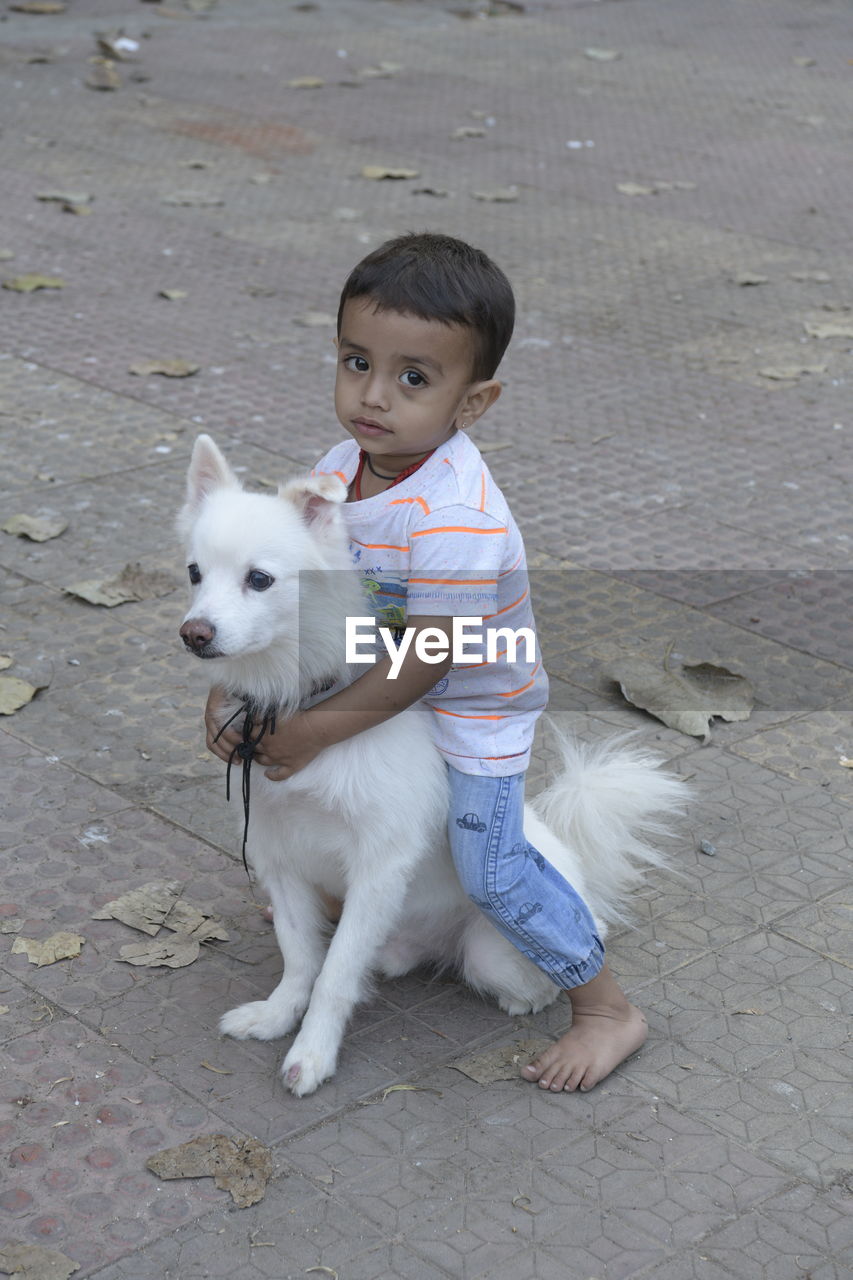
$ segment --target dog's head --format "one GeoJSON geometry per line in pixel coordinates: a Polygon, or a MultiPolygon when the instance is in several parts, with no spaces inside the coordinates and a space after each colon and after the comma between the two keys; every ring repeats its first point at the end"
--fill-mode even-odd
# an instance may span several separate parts
{"type": "Polygon", "coordinates": [[[186,500],[177,522],[187,547],[187,568],[192,594],[191,605],[179,630],[187,649],[201,658],[243,659],[274,652],[276,663],[304,669],[306,654],[299,655],[300,632],[306,617],[304,599],[307,576],[313,571],[327,584],[322,592],[312,591],[312,600],[330,591],[329,575],[353,577],[340,508],[347,494],[343,483],[334,476],[311,477],[291,482],[272,495],[247,492],[210,436],[202,435],[196,440],[188,472],[186,500]]]}

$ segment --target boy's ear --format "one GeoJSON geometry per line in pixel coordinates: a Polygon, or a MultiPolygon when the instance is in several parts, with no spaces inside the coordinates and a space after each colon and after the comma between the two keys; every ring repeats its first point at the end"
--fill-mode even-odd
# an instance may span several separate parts
{"type": "Polygon", "coordinates": [[[502,385],[497,379],[491,379],[472,384],[466,396],[459,417],[464,424],[468,426],[473,425],[495,402],[500,396],[502,389],[502,385]]]}

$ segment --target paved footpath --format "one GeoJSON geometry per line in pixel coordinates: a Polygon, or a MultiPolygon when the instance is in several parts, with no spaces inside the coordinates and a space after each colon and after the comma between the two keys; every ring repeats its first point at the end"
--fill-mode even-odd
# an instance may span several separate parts
{"type": "MultiPolygon", "coordinates": [[[[1,533],[3,671],[41,690],[2,724],[1,1239],[56,1250],[97,1280],[325,1275],[350,1280],[510,1277],[514,1280],[841,1280],[850,1243],[849,940],[853,711],[850,604],[853,296],[853,26],[845,0],[316,0],[69,0],[60,14],[0,12],[1,278],[57,277],[65,287],[0,291],[0,513],[67,520],[66,532],[43,543],[1,533]],[[459,986],[420,974],[380,985],[349,1028],[337,1079],[298,1101],[276,1081],[282,1045],[221,1041],[216,1019],[236,1001],[268,993],[278,976],[277,950],[239,861],[237,826],[201,737],[202,674],[177,643],[185,590],[172,528],[193,435],[208,429],[252,482],[299,472],[333,441],[331,314],[348,267],[390,233],[427,226],[466,236],[497,256],[516,284],[521,312],[500,402],[475,433],[522,523],[533,563],[556,717],[590,739],[632,727],[694,785],[694,804],[670,846],[678,874],[654,876],[637,896],[637,925],[611,938],[611,964],[653,1028],[648,1045],[588,1096],[551,1096],[517,1078],[479,1085],[451,1064],[567,1025],[565,1002],[538,1018],[509,1019],[459,986]],[[629,707],[606,672],[629,655],[662,660],[723,664],[753,682],[757,702],[748,720],[714,723],[707,745],[629,707]],[[229,933],[182,969],[121,964],[119,949],[145,935],[93,913],[121,893],[162,879],[179,881],[185,900],[220,917],[229,933]],[[258,1139],[271,1149],[274,1174],[260,1203],[241,1209],[208,1178],[162,1182],[145,1168],[152,1153],[215,1132],[258,1139]],[[63,593],[72,582],[109,577],[134,563],[161,594],[106,609],[63,593]],[[14,943],[63,932],[84,937],[80,956],[36,967],[14,943]],[[122,31],[140,45],[135,61],[100,61],[94,33],[122,31]],[[200,367],[184,379],[129,371],[133,364],[180,359],[200,367]],[[405,179],[365,179],[365,165],[418,171],[405,179]]],[[[531,781],[539,786],[552,760],[544,737],[531,781]]]]}

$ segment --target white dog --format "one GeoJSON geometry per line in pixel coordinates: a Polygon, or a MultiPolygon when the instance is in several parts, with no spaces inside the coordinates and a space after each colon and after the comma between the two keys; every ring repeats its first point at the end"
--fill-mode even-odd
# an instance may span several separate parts
{"type": "MultiPolygon", "coordinates": [[[[238,1038],[276,1039],[302,1025],[281,1066],[284,1083],[297,1096],[310,1093],[333,1074],[348,1019],[375,972],[395,977],[426,961],[453,970],[512,1015],[541,1010],[558,996],[558,988],[504,938],[466,897],[454,872],[446,836],[448,792],[445,766],[432,741],[430,711],[418,705],[326,751],[287,781],[273,783],[256,770],[252,782],[248,844],[250,860],[272,904],[275,929],[284,962],[283,978],[268,999],[237,1006],[221,1019],[221,1031],[238,1038]],[[345,901],[340,921],[329,944],[317,888],[345,901]]],[[[338,681],[349,681],[365,669],[345,665],[345,619],[369,612],[349,552],[341,506],[346,496],[342,482],[328,476],[291,482],[275,496],[247,493],[212,440],[202,434],[194,446],[180,528],[185,537],[193,600],[180,631],[189,650],[211,662],[211,677],[259,720],[272,711],[281,720],[338,681]]],[[[666,830],[658,821],[681,806],[683,783],[658,771],[651,756],[616,743],[586,750],[564,740],[565,772],[526,810],[525,835],[590,904],[603,936],[608,921],[623,919],[627,895],[646,869],[664,860],[645,840],[666,830]]]]}

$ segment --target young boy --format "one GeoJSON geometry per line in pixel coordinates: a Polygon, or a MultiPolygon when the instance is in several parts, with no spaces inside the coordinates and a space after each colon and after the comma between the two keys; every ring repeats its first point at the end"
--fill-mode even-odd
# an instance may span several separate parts
{"type": "MultiPolygon", "coordinates": [[[[502,387],[494,376],[514,327],[514,299],[508,279],[485,254],[460,241],[439,234],[411,234],[389,241],[358,264],[343,287],[338,318],[335,406],[340,423],[352,438],[331,449],[314,471],[338,473],[349,488],[345,512],[353,551],[380,620],[418,632],[433,628],[450,643],[453,617],[478,617],[514,632],[533,626],[522,540],[508,507],[466,431],[496,402],[502,387]]],[[[286,780],[329,745],[384,721],[421,698],[435,711],[436,742],[448,765],[452,793],[449,832],[454,861],[466,892],[508,938],[570,996],[572,1026],[555,1044],[521,1070],[525,1078],[553,1091],[591,1088],[640,1047],[646,1038],[646,1019],[626,998],[610,972],[589,910],[574,890],[523,837],[524,780],[536,720],[547,702],[547,681],[538,654],[508,653],[468,666],[424,661],[410,642],[395,678],[389,678],[390,659],[378,661],[348,687],[292,717],[264,740],[254,756],[272,780],[286,780]]],[[[234,727],[218,737],[219,694],[213,690],[206,713],[209,749],[226,761],[241,735],[234,727]]]]}

